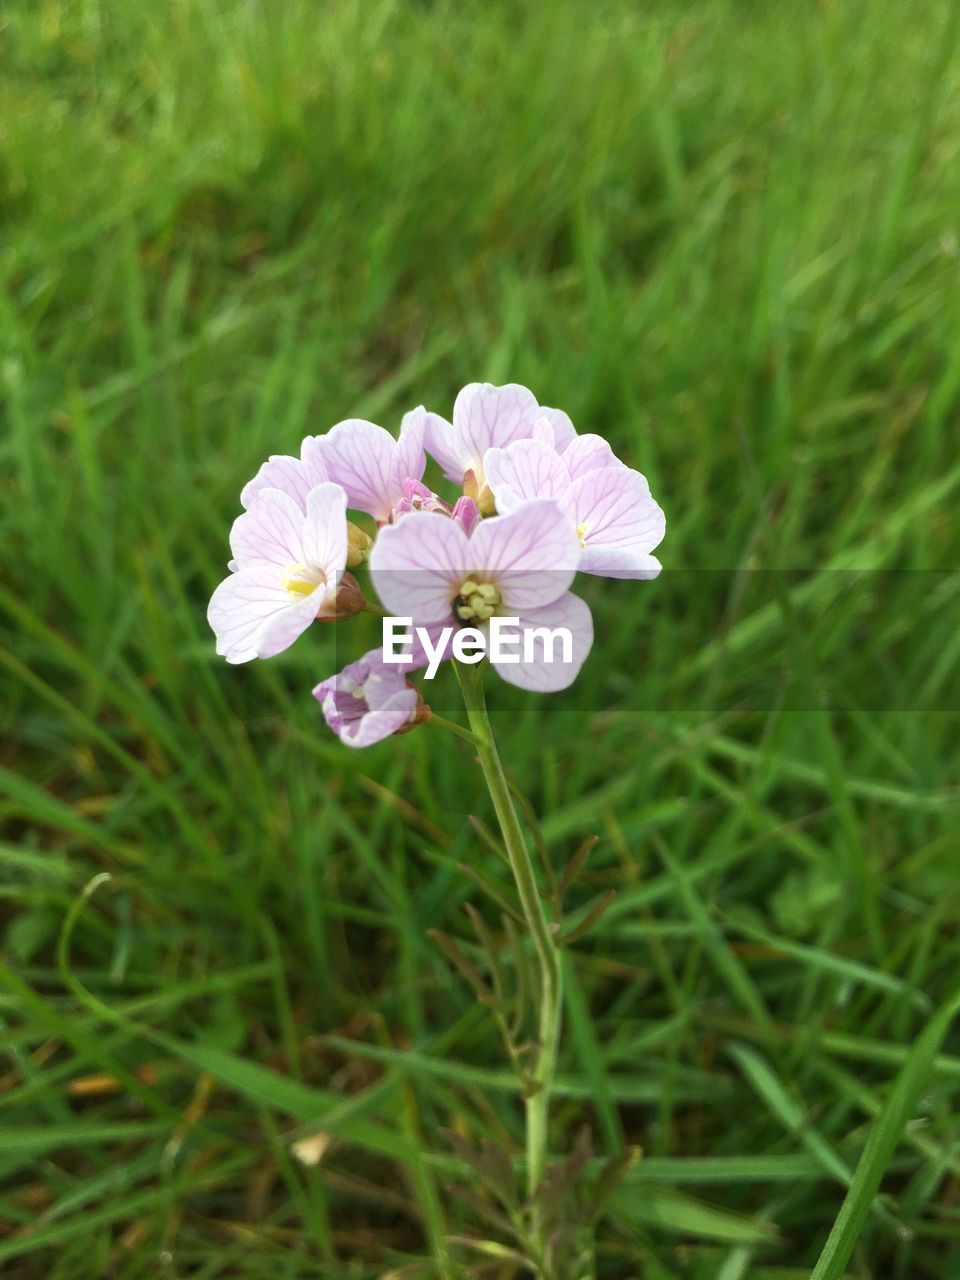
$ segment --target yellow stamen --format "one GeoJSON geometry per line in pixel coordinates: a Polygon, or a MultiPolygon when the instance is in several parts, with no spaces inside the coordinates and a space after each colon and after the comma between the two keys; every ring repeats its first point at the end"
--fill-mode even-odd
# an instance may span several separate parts
{"type": "Polygon", "coordinates": [[[292,564],[287,566],[285,573],[281,580],[281,586],[286,590],[293,600],[311,595],[319,586],[323,585],[324,577],[320,571],[303,564],[292,564]]]}
{"type": "Polygon", "coordinates": [[[492,583],[478,583],[472,578],[464,582],[453,602],[454,613],[459,620],[466,622],[474,619],[479,622],[485,622],[495,614],[502,601],[498,589],[492,583]]]}
{"type": "Polygon", "coordinates": [[[588,530],[587,525],[581,522],[576,527],[576,531],[580,544],[581,548],[585,548],[585,541],[588,530]]]}

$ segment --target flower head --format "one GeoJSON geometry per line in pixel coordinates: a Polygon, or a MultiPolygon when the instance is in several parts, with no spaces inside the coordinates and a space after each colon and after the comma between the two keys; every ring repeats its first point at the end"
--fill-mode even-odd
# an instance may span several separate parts
{"type": "Polygon", "coordinates": [[[566,627],[572,635],[572,649],[569,661],[526,660],[493,662],[504,679],[521,687],[546,691],[564,689],[574,680],[592,645],[593,633],[589,608],[569,591],[582,552],[575,532],[557,502],[536,499],[508,514],[483,520],[469,537],[458,522],[416,512],[381,531],[370,559],[371,575],[380,600],[394,615],[413,618],[414,625],[485,628],[493,617],[517,617],[521,638],[528,629],[566,627]]]}
{"type": "Polygon", "coordinates": [[[396,669],[384,666],[377,652],[373,651],[317,685],[312,693],[319,702],[328,725],[348,745],[354,747],[369,746],[414,723],[420,702],[418,692],[408,685],[403,675],[396,669]]]}
{"type": "Polygon", "coordinates": [[[518,510],[534,498],[551,497],[557,501],[577,535],[583,550],[579,570],[601,576],[642,579],[656,577],[661,566],[651,552],[664,537],[665,516],[651,495],[646,478],[618,461],[601,437],[584,435],[573,441],[562,454],[540,439],[526,439],[487,452],[486,475],[499,512],[518,510]]]}
{"type": "Polygon", "coordinates": [[[217,652],[233,664],[273,656],[289,646],[317,618],[335,618],[338,613],[337,595],[347,558],[346,496],[341,486],[327,482],[314,487],[306,496],[304,512],[290,494],[266,487],[255,496],[250,508],[234,522],[230,540],[236,568],[216,589],[208,607],[208,620],[217,637],[217,652]]]}

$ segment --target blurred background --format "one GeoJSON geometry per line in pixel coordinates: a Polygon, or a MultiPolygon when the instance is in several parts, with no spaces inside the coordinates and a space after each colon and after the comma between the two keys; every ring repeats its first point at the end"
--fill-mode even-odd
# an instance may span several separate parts
{"type": "MultiPolygon", "coordinates": [[[[504,880],[466,818],[485,803],[470,755],[431,726],[354,755],[326,732],[309,689],[337,664],[326,630],[270,662],[233,669],[215,658],[204,609],[224,569],[240,488],[264,459],[351,415],[391,427],[418,402],[445,414],[466,381],[521,381],[645,472],[669,519],[662,578],[652,585],[590,581],[598,642],[575,690],[552,700],[491,691],[508,766],[536,804],[556,866],[591,832],[602,837],[570,906],[616,887],[617,903],[567,958],[567,1022],[554,1129],[562,1151],[587,1124],[598,1158],[633,1142],[645,1149],[600,1233],[599,1277],[796,1280],[809,1275],[906,1049],[955,981],[960,951],[958,784],[960,281],[960,9],[948,0],[465,2],[437,0],[8,0],[0,14],[0,938],[0,1263],[15,1277],[451,1277],[479,1259],[449,1236],[498,1237],[446,1184],[464,1178],[440,1129],[519,1150],[521,1107],[491,1021],[425,934],[433,926],[465,938],[464,901],[484,902],[459,862],[504,880]]],[[[891,1163],[847,1273],[857,1280],[940,1280],[960,1274],[960,1034],[954,1030],[891,1163]]],[[[490,1277],[522,1274],[487,1257],[490,1277]]]]}

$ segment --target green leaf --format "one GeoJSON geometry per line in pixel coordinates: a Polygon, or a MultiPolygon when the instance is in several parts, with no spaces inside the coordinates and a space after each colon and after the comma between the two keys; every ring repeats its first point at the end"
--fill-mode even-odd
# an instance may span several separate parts
{"type": "Polygon", "coordinates": [[[653,1186],[620,1191],[613,1200],[615,1212],[628,1222],[656,1227],[677,1236],[689,1236],[731,1243],[764,1243],[777,1239],[777,1228],[769,1222],[734,1213],[671,1190],[653,1186]]]}
{"type": "Polygon", "coordinates": [[[868,1215],[871,1203],[933,1066],[934,1058],[953,1019],[960,1010],[960,989],[952,997],[942,1004],[916,1041],[895,1081],[885,1105],[873,1126],[865,1149],[839,1213],[812,1274],[810,1280],[840,1280],[868,1215]]]}

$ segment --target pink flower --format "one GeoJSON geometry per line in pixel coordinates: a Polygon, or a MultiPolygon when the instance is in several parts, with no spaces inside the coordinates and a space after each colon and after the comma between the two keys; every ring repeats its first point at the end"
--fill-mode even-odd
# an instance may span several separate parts
{"type": "Polygon", "coordinates": [[[555,498],[583,547],[579,569],[587,573],[618,578],[649,579],[660,573],[660,562],[649,553],[661,542],[665,529],[665,515],[651,495],[645,477],[616,460],[608,444],[599,437],[586,435],[578,437],[560,454],[541,439],[522,440],[489,451],[485,460],[487,478],[499,512],[510,512],[537,498],[555,498]]]}
{"type": "Polygon", "coordinates": [[[348,746],[360,748],[371,745],[397,732],[415,720],[419,699],[417,691],[408,686],[404,676],[395,668],[384,666],[377,652],[373,651],[317,685],[312,692],[319,702],[328,725],[348,746]]]}
{"type": "Polygon", "coordinates": [[[349,507],[369,514],[382,523],[391,519],[395,509],[407,496],[407,482],[420,482],[426,463],[423,445],[427,412],[420,407],[404,415],[398,440],[381,427],[362,419],[349,419],[334,426],[327,434],[311,438],[304,442],[304,459],[317,460],[330,480],[340,484],[347,493],[349,507]]]}
{"type": "Polygon", "coordinates": [[[565,688],[575,679],[593,643],[592,619],[587,605],[569,592],[580,557],[580,546],[575,531],[558,504],[550,499],[525,503],[511,513],[483,520],[469,537],[457,521],[440,519],[429,513],[413,513],[381,531],[370,558],[371,577],[382,603],[396,617],[411,617],[415,627],[468,626],[484,631],[493,616],[519,618],[519,661],[493,662],[504,680],[530,690],[553,691],[565,688]],[[572,643],[569,660],[544,661],[542,657],[525,660],[522,635],[540,627],[569,629],[572,643]]]}
{"type": "Polygon", "coordinates": [[[537,418],[544,414],[530,390],[515,383],[497,387],[487,383],[473,383],[463,388],[456,397],[452,424],[434,413],[426,414],[426,447],[440,464],[447,478],[465,487],[471,495],[481,500],[485,483],[484,460],[487,450],[495,446],[503,447],[515,440],[532,436],[537,418]]]}
{"type": "Polygon", "coordinates": [[[304,512],[290,494],[274,488],[261,489],[249,509],[234,522],[230,539],[236,570],[216,588],[208,607],[208,620],[217,637],[217,652],[233,664],[273,656],[288,647],[317,617],[332,618],[337,613],[336,596],[347,558],[346,494],[338,484],[322,483],[307,493],[304,512]]]}

